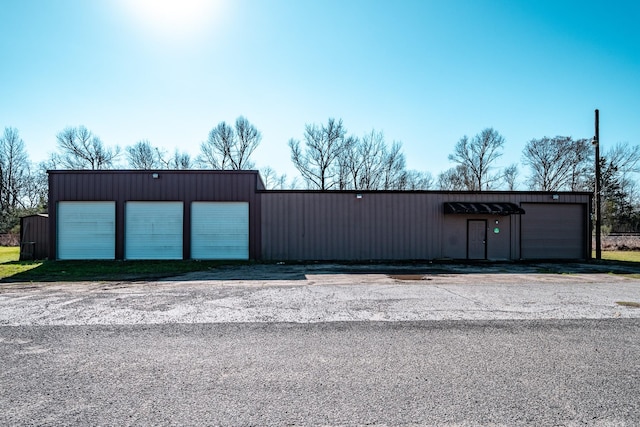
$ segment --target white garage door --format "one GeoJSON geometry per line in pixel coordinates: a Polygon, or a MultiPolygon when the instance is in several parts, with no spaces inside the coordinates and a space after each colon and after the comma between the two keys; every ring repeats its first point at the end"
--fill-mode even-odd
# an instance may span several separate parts
{"type": "Polygon", "coordinates": [[[586,206],[581,204],[553,204],[523,203],[522,206],[526,213],[521,219],[521,258],[526,259],[582,259],[586,257],[587,252],[585,235],[587,234],[586,228],[586,206]]]}
{"type": "Polygon", "coordinates": [[[59,202],[57,206],[57,258],[62,260],[91,259],[115,259],[115,202],[59,202]]]}
{"type": "Polygon", "coordinates": [[[126,202],[125,207],[125,259],[183,259],[183,202],[126,202]]]}
{"type": "Polygon", "coordinates": [[[191,208],[191,258],[196,259],[249,259],[249,207],[247,202],[193,202],[191,208]]]}

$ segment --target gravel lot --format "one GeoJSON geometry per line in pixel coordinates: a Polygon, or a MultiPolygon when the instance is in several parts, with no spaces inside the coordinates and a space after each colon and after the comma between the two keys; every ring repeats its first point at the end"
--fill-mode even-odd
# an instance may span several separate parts
{"type": "Polygon", "coordinates": [[[610,274],[592,271],[592,265],[574,265],[562,267],[564,274],[540,273],[559,266],[534,265],[456,266],[387,266],[383,265],[353,266],[324,264],[320,265],[258,265],[222,268],[153,282],[29,283],[0,284],[0,325],[85,325],[254,322],[288,322],[303,323],[347,321],[491,320],[640,318],[640,308],[621,306],[618,302],[640,303],[640,280],[627,274],[610,274]]]}

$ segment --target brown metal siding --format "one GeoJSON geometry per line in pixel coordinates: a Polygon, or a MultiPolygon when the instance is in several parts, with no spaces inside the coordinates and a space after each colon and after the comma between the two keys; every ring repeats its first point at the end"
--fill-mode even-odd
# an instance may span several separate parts
{"type": "Polygon", "coordinates": [[[444,215],[443,208],[444,202],[507,202],[519,204],[529,202],[578,203],[588,207],[591,195],[584,193],[559,193],[559,199],[553,202],[551,193],[507,192],[320,192],[298,191],[262,191],[262,257],[266,260],[399,260],[451,258],[465,258],[467,241],[466,230],[466,219],[486,219],[488,231],[487,240],[487,258],[492,259],[520,259],[520,232],[521,216],[469,215],[444,215]],[[497,219],[500,234],[493,233],[497,219]],[[362,199],[357,199],[356,194],[362,194],[362,199]]]}
{"type": "Polygon", "coordinates": [[[428,234],[430,217],[427,213],[432,202],[426,193],[362,193],[362,198],[358,199],[355,192],[266,192],[262,194],[263,225],[263,246],[262,255],[264,259],[315,260],[369,260],[392,259],[430,259],[430,243],[428,234]]]}
{"type": "MultiPolygon", "coordinates": [[[[558,200],[552,200],[552,193],[522,192],[360,192],[265,191],[258,173],[254,171],[50,171],[50,224],[56,224],[55,208],[58,201],[116,201],[116,259],[124,257],[124,206],[126,201],[184,201],[184,231],[183,258],[190,258],[191,201],[244,201],[249,203],[249,256],[253,259],[280,260],[381,260],[459,258],[466,256],[467,237],[465,233],[467,219],[487,219],[489,229],[487,255],[489,259],[520,259],[521,246],[526,251],[529,243],[520,241],[521,216],[499,217],[501,232],[496,236],[491,234],[496,217],[492,216],[445,215],[443,209],[444,202],[509,202],[521,205],[527,203],[571,203],[585,205],[584,236],[588,240],[588,207],[591,199],[589,193],[558,193],[558,200]],[[152,173],[158,173],[160,177],[153,180],[152,173]],[[361,200],[355,196],[362,193],[361,200]]],[[[55,226],[49,230],[49,255],[55,260],[55,226]]]]}
{"type": "MultiPolygon", "coordinates": [[[[249,203],[249,255],[251,259],[259,259],[261,246],[260,198],[255,189],[261,182],[257,171],[173,171],[161,170],[157,171],[49,171],[49,200],[51,225],[56,223],[56,207],[58,201],[116,201],[116,259],[124,258],[124,206],[126,201],[184,201],[184,233],[183,252],[184,258],[190,258],[190,204],[194,201],[244,201],[249,203]],[[158,173],[159,179],[152,178],[152,173],[158,173]]],[[[51,258],[55,260],[56,236],[55,226],[49,230],[49,253],[51,258]]]]}
{"type": "Polygon", "coordinates": [[[33,215],[21,218],[20,235],[21,250],[20,259],[47,259],[49,247],[48,242],[49,238],[48,233],[48,224],[49,218],[45,215],[33,215]]]}

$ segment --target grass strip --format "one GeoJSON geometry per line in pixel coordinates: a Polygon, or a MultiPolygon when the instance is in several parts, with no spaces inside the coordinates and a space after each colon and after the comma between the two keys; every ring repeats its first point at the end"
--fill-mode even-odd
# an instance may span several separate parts
{"type": "Polygon", "coordinates": [[[19,247],[0,247],[0,263],[2,263],[14,261],[18,261],[19,257],[19,247]]]}
{"type": "MultiPolygon", "coordinates": [[[[640,262],[640,251],[602,251],[602,259],[605,260],[615,261],[634,262],[640,262]]],[[[595,250],[592,255],[595,259],[595,250]]]]}
{"type": "MultiPolygon", "coordinates": [[[[19,261],[19,247],[0,247],[0,282],[43,282],[66,281],[108,281],[131,280],[151,280],[180,275],[191,272],[210,270],[224,265],[247,264],[247,261],[234,262],[219,261],[175,260],[134,261],[109,260],[105,261],[19,261]]],[[[617,262],[624,263],[627,267],[636,268],[635,263],[640,263],[640,251],[602,251],[603,260],[610,262],[617,262]]],[[[640,274],[630,274],[629,277],[640,278],[640,274]]],[[[407,278],[403,280],[417,280],[418,277],[407,278]]],[[[547,271],[551,273],[558,273],[558,271],[547,271]]]]}
{"type": "Polygon", "coordinates": [[[232,262],[184,260],[141,261],[46,261],[40,262],[26,261],[20,262],[16,261],[0,264],[0,282],[39,282],[110,281],[133,280],[152,280],[175,276],[196,271],[203,271],[226,265],[234,265],[232,262]]]}

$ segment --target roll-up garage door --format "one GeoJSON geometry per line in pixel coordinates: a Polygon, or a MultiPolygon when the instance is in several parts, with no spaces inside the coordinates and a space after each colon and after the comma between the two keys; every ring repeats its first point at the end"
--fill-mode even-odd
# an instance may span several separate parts
{"type": "Polygon", "coordinates": [[[526,259],[584,259],[587,253],[586,244],[587,228],[585,211],[587,206],[580,204],[549,204],[523,203],[522,207],[527,213],[521,217],[521,258],[526,259]]]}
{"type": "Polygon", "coordinates": [[[115,259],[115,202],[110,201],[104,202],[67,202],[58,202],[57,209],[57,258],[62,260],[91,259],[115,259]]]}
{"type": "Polygon", "coordinates": [[[125,259],[183,259],[183,202],[137,202],[131,201],[125,203],[125,259]]]}
{"type": "Polygon", "coordinates": [[[249,259],[249,207],[247,202],[193,202],[191,206],[191,257],[195,259],[249,259]]]}

